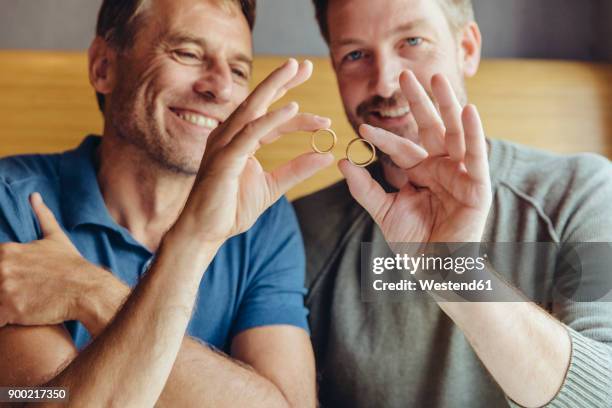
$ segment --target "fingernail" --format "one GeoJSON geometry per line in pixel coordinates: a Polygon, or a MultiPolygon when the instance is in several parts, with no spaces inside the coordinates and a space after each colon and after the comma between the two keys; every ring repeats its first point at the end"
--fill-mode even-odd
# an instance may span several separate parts
{"type": "Polygon", "coordinates": [[[416,77],[414,73],[410,70],[405,70],[404,72],[407,77],[412,79],[416,79],[416,77]]]}
{"type": "Polygon", "coordinates": [[[37,192],[35,192],[30,195],[30,199],[32,203],[40,204],[43,201],[41,195],[37,192]]]}
{"type": "Polygon", "coordinates": [[[297,60],[294,58],[289,58],[284,65],[284,67],[286,67],[295,63],[297,63],[297,60]]]}
{"type": "Polygon", "coordinates": [[[293,101],[291,102],[282,109],[286,111],[299,110],[299,106],[297,102],[293,101]]]}

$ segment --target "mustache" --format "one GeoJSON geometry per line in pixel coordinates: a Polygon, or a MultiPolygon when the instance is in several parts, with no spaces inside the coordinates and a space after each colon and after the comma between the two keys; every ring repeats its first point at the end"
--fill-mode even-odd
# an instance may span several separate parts
{"type": "Polygon", "coordinates": [[[382,96],[377,95],[359,104],[356,110],[357,116],[364,117],[372,111],[384,109],[390,109],[395,108],[400,106],[404,106],[408,104],[407,100],[402,93],[398,91],[388,98],[380,97],[382,96]]]}
{"type": "MultiPolygon", "coordinates": [[[[396,91],[390,98],[385,98],[377,95],[359,104],[356,110],[357,116],[364,118],[371,112],[383,109],[391,109],[408,105],[408,100],[400,91],[396,91]]],[[[426,91],[427,95],[432,102],[437,106],[436,102],[433,96],[430,92],[426,91]]]]}

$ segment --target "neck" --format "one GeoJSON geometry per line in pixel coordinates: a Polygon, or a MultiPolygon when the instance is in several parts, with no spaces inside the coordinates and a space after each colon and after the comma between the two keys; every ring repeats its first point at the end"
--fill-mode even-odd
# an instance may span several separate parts
{"type": "Polygon", "coordinates": [[[98,166],[97,179],[106,205],[112,218],[120,225],[128,229],[134,238],[154,253],[157,249],[164,234],[174,224],[184,205],[195,180],[193,176],[182,175],[162,168],[158,163],[154,163],[141,149],[116,137],[105,134],[98,152],[98,166]]]}

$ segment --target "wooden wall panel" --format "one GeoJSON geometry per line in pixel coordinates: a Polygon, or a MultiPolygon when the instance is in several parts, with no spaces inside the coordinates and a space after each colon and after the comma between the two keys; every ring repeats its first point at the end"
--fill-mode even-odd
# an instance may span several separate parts
{"type": "MultiPolygon", "coordinates": [[[[477,77],[467,82],[471,101],[479,107],[488,135],[562,153],[590,151],[612,157],[612,65],[588,63],[514,60],[485,60],[477,77]]],[[[87,80],[86,54],[79,52],[0,51],[0,156],[33,152],[56,152],[74,147],[87,133],[101,133],[102,121],[97,108],[94,93],[87,80]]],[[[353,136],[353,132],[345,118],[331,67],[326,58],[314,58],[315,70],[312,79],[301,87],[289,93],[278,105],[294,100],[300,103],[301,110],[331,117],[341,143],[335,150],[336,157],[342,158],[346,144],[353,136]]],[[[298,154],[309,150],[309,134],[286,135],[272,145],[264,147],[258,154],[265,168],[273,168],[298,154]]],[[[315,190],[340,178],[340,174],[334,165],[289,193],[291,199],[315,190]]],[[[256,60],[254,82],[259,82],[265,75],[283,62],[284,58],[259,56],[256,60]]]]}

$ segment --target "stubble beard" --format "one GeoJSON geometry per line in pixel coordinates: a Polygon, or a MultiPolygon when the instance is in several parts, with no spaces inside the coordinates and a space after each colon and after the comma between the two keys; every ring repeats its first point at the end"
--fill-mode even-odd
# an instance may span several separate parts
{"type": "MultiPolygon", "coordinates": [[[[162,120],[156,113],[155,104],[146,104],[146,108],[139,113],[137,107],[139,103],[139,97],[136,89],[129,91],[118,89],[112,105],[110,118],[112,126],[118,138],[124,142],[136,147],[142,154],[140,158],[144,165],[153,166],[164,172],[182,176],[194,176],[198,173],[200,162],[180,151],[172,140],[172,136],[161,126],[162,120]]],[[[145,100],[144,96],[141,95],[140,99],[145,100]]]]}

